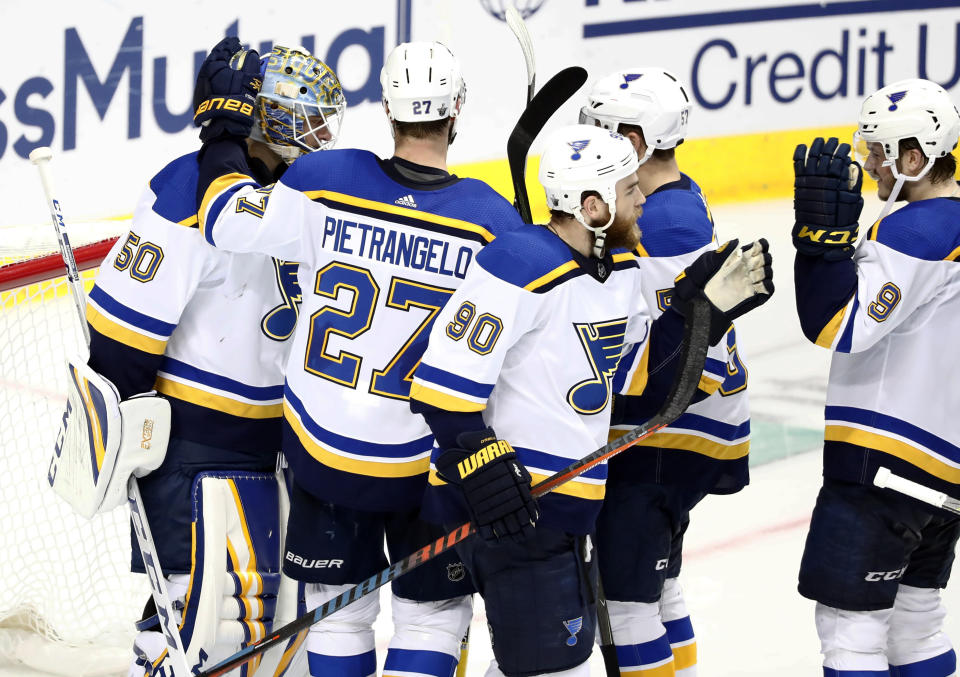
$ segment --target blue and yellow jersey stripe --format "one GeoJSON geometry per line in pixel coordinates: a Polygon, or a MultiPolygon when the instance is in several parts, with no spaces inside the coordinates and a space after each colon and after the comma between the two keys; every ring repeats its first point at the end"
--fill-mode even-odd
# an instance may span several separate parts
{"type": "Polygon", "coordinates": [[[954,484],[960,484],[960,447],[909,422],[868,409],[844,406],[827,406],[825,412],[826,423],[825,432],[825,442],[841,442],[882,452],[906,462],[941,480],[954,484]]]}
{"type": "Polygon", "coordinates": [[[246,186],[259,186],[250,176],[238,173],[231,173],[219,177],[210,184],[203,196],[200,207],[197,212],[199,227],[204,237],[210,244],[215,246],[213,235],[213,227],[220,213],[232,199],[235,193],[240,189],[246,186]]]}
{"type": "Polygon", "coordinates": [[[155,387],[157,391],[172,398],[235,416],[250,419],[264,419],[277,418],[282,415],[283,386],[279,384],[270,386],[252,386],[230,378],[201,369],[167,356],[159,368],[155,387]]]}
{"type": "Polygon", "coordinates": [[[372,478],[402,478],[422,475],[428,472],[430,452],[433,446],[433,436],[428,435],[419,439],[403,443],[382,443],[366,441],[340,435],[321,426],[309,416],[299,397],[288,387],[286,391],[283,411],[285,419],[306,452],[322,465],[341,471],[372,478]]]}
{"type": "Polygon", "coordinates": [[[150,316],[126,306],[95,285],[89,295],[86,310],[86,321],[98,332],[110,338],[140,351],[156,355],[163,355],[167,341],[177,325],[150,316]]]}
{"type": "MultiPolygon", "coordinates": [[[[750,424],[749,419],[738,425],[723,422],[697,414],[687,412],[668,426],[653,435],[635,442],[635,446],[674,449],[694,452],[713,459],[724,461],[743,458],[748,455],[750,446],[750,424]]],[[[610,441],[617,439],[633,427],[622,425],[611,429],[609,436],[610,441]]]]}
{"type": "Polygon", "coordinates": [[[448,411],[472,412],[481,411],[486,408],[486,402],[493,390],[494,385],[477,382],[421,362],[416,371],[410,394],[411,398],[448,411]]]}

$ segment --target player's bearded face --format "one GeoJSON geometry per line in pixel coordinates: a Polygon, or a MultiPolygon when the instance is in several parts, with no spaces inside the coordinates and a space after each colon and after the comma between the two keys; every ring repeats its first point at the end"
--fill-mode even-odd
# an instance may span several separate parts
{"type": "Polygon", "coordinates": [[[636,173],[617,181],[616,190],[616,212],[614,221],[607,230],[606,245],[607,249],[619,248],[634,249],[640,241],[640,231],[636,223],[642,213],[642,207],[645,202],[645,197],[639,187],[636,173]]]}

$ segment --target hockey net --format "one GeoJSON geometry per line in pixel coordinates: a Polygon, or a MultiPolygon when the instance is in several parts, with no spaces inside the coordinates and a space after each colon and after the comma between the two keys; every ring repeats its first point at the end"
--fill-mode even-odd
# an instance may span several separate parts
{"type": "MultiPolygon", "coordinates": [[[[130,543],[127,508],[87,520],[79,516],[51,490],[45,477],[66,399],[66,358],[86,352],[52,227],[0,227],[0,409],[0,526],[3,546],[0,550],[0,662],[18,663],[49,672],[74,675],[125,674],[130,661],[134,621],[139,618],[150,591],[145,577],[129,573],[130,543]]],[[[97,269],[118,234],[128,225],[120,220],[70,227],[76,257],[88,292],[97,269]]]]}

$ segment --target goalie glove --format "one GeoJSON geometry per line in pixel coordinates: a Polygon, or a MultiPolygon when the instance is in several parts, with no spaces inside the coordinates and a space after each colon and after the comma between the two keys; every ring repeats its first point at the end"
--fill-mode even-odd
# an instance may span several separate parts
{"type": "Polygon", "coordinates": [[[672,306],[686,317],[692,299],[703,294],[711,304],[710,343],[715,346],[725,335],[733,320],[766,302],[773,295],[772,260],[766,239],[760,239],[739,249],[737,239],[725,243],[715,250],[704,252],[676,278],[672,306]]]}
{"type": "Polygon", "coordinates": [[[812,142],[808,153],[806,145],[801,144],[796,147],[793,159],[795,175],[794,198],[795,223],[792,233],[793,243],[799,253],[811,256],[821,256],[830,262],[851,258],[858,236],[858,220],[863,206],[862,191],[862,172],[859,164],[851,160],[849,143],[838,145],[837,138],[830,138],[826,143],[819,137],[812,142]]]}
{"type": "Polygon", "coordinates": [[[66,407],[48,471],[48,481],[56,493],[66,500],[82,516],[89,518],[98,513],[107,512],[127,501],[127,482],[131,475],[141,477],[159,466],[165,457],[170,430],[171,416],[169,402],[152,392],[121,401],[114,385],[77,357],[68,363],[70,382],[66,407]]]}
{"type": "Polygon", "coordinates": [[[532,534],[539,515],[536,502],[530,491],[531,477],[511,446],[504,440],[498,440],[491,427],[481,431],[460,433],[457,438],[458,448],[451,448],[439,456],[436,462],[437,474],[448,483],[460,486],[473,522],[480,536],[490,544],[498,544],[505,537],[519,543],[532,534]]]}
{"type": "Polygon", "coordinates": [[[237,37],[226,37],[213,48],[200,67],[193,96],[194,124],[201,127],[200,139],[205,143],[226,136],[246,138],[252,127],[256,99],[262,85],[259,54],[254,50],[244,51],[237,37]]]}

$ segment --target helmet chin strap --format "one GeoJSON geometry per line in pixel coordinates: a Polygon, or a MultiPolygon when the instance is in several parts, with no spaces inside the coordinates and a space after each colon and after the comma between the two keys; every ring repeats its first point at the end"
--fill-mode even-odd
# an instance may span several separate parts
{"type": "Polygon", "coordinates": [[[593,232],[595,237],[592,252],[596,258],[602,258],[604,254],[606,231],[613,223],[616,214],[615,205],[605,201],[609,208],[610,213],[610,217],[607,223],[601,227],[595,227],[588,224],[585,219],[582,213],[582,206],[575,209],[573,214],[576,220],[587,229],[593,232]]]}
{"type": "Polygon", "coordinates": [[[931,157],[923,169],[915,176],[908,176],[900,173],[895,162],[891,165],[891,169],[896,181],[876,221],[880,221],[890,213],[902,189],[903,185],[906,181],[915,182],[923,178],[930,170],[935,162],[935,158],[931,157]]]}

